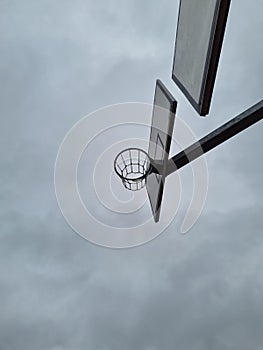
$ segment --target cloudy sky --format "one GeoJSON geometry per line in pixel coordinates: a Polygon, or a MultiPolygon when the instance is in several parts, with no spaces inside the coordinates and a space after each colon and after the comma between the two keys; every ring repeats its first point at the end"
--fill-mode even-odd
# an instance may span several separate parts
{"type": "MultiPolygon", "coordinates": [[[[178,7],[178,1],[164,0],[160,3],[147,0],[98,1],[82,0],[69,1],[55,0],[0,0],[0,15],[1,58],[0,63],[1,91],[1,170],[0,293],[0,350],[7,350],[85,350],[162,350],[219,350],[246,349],[263,350],[263,302],[262,171],[262,124],[258,123],[210,153],[207,157],[210,178],[208,195],[203,214],[189,233],[183,236],[179,234],[183,208],[162,235],[145,245],[133,249],[115,250],[100,247],[90,243],[79,236],[67,225],[57,205],[53,182],[54,164],[59,146],[65,134],[79,119],[99,108],[117,103],[132,102],[152,103],[155,79],[160,78],[179,101],[178,112],[199,138],[262,99],[263,53],[262,45],[263,1],[233,0],[230,12],[210,114],[206,119],[198,117],[170,78],[178,7]]],[[[185,180],[190,178],[187,168],[180,174],[185,180]]]]}

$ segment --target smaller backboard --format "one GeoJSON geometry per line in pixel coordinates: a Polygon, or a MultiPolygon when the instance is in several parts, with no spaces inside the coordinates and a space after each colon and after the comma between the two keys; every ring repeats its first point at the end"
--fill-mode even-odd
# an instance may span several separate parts
{"type": "Polygon", "coordinates": [[[177,102],[160,80],[156,80],[156,84],[153,108],[152,116],[152,120],[148,152],[152,165],[156,168],[156,172],[149,174],[146,179],[146,187],[155,223],[159,221],[160,212],[166,173],[174,125],[176,108],[177,108],[177,102]]]}
{"type": "Polygon", "coordinates": [[[224,34],[231,0],[180,0],[174,56],[172,78],[199,114],[205,117],[209,112],[212,96],[224,34]]]}

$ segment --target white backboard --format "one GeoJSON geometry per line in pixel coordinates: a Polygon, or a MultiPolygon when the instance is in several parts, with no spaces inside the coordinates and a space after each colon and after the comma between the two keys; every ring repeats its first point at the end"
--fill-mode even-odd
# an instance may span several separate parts
{"type": "Polygon", "coordinates": [[[208,114],[219,60],[230,3],[230,0],[180,0],[180,4],[178,20],[172,76],[173,79],[200,115],[204,115],[208,114]]]}
{"type": "Polygon", "coordinates": [[[164,186],[171,142],[173,132],[177,102],[160,80],[156,80],[156,84],[153,109],[151,129],[148,152],[150,158],[153,165],[158,165],[158,173],[151,173],[147,176],[146,183],[146,187],[149,198],[152,211],[155,222],[159,221],[160,212],[164,186]]]}

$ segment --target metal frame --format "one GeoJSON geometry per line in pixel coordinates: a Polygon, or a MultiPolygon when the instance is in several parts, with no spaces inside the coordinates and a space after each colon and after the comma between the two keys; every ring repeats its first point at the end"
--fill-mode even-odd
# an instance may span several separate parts
{"type": "Polygon", "coordinates": [[[244,130],[263,119],[263,100],[262,100],[234,118],[213,131],[198,141],[177,154],[169,159],[167,169],[167,176],[181,168],[195,159],[199,157],[221,144],[244,130]]]}
{"type": "Polygon", "coordinates": [[[229,9],[231,0],[217,0],[216,6],[216,10],[214,14],[212,29],[210,35],[208,50],[206,58],[205,68],[204,73],[199,101],[195,101],[191,94],[177,78],[174,74],[175,57],[176,55],[178,30],[179,28],[179,23],[181,8],[181,4],[183,0],[180,0],[180,2],[178,18],[174,54],[172,70],[172,79],[178,86],[198,113],[202,116],[206,116],[209,112],[215,81],[219,60],[222,46],[229,9]]]}

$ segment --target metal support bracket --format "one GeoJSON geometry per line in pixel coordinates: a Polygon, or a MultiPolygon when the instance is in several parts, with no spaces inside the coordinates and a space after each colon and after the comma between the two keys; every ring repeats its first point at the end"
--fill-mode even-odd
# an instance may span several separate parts
{"type": "Polygon", "coordinates": [[[201,156],[224,142],[256,123],[260,121],[263,117],[263,100],[262,100],[234,118],[213,131],[201,139],[169,159],[167,168],[166,177],[181,168],[195,159],[201,156]]]}

